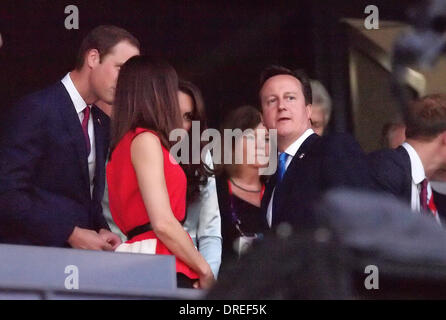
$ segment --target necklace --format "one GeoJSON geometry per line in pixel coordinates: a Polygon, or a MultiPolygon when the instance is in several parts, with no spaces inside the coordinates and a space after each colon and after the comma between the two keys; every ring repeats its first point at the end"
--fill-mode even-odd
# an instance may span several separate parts
{"type": "Polygon", "coordinates": [[[232,178],[229,178],[229,179],[233,185],[234,185],[240,189],[247,192],[254,193],[259,193],[263,190],[262,189],[258,190],[250,190],[243,187],[242,187],[236,183],[234,182],[232,178]]]}

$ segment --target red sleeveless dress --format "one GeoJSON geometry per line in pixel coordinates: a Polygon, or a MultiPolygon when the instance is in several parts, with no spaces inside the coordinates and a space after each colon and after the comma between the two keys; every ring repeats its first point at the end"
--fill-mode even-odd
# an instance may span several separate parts
{"type": "MultiPolygon", "coordinates": [[[[133,139],[139,134],[143,132],[150,132],[156,135],[156,133],[150,130],[141,128],[137,128],[136,130],[128,132],[121,140],[116,147],[107,166],[107,180],[109,191],[109,203],[112,216],[115,222],[122,232],[127,235],[128,232],[136,227],[146,224],[150,222],[149,216],[147,212],[138,186],[136,174],[131,161],[131,154],[130,149],[133,139]]],[[[171,207],[173,214],[179,221],[183,221],[185,217],[186,203],[186,194],[187,182],[185,173],[166,148],[162,145],[162,150],[164,158],[164,174],[171,207]]],[[[172,255],[168,248],[158,239],[154,231],[149,231],[138,235],[127,241],[116,250],[118,251],[172,255]],[[119,250],[130,246],[131,250],[119,250]]],[[[191,279],[198,279],[198,275],[183,262],[176,257],[176,271],[185,275],[191,279]]]]}

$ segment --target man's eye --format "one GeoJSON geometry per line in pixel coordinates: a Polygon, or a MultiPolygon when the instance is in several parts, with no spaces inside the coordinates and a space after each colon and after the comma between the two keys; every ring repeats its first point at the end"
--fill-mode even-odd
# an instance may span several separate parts
{"type": "Polygon", "coordinates": [[[187,120],[188,121],[192,120],[192,114],[190,113],[185,113],[183,116],[184,120],[187,120]]]}
{"type": "Polygon", "coordinates": [[[296,97],[292,96],[288,96],[287,99],[290,100],[296,100],[296,97]]]}
{"type": "Polygon", "coordinates": [[[274,98],[270,99],[268,99],[267,102],[269,104],[273,103],[277,100],[274,98]]]}

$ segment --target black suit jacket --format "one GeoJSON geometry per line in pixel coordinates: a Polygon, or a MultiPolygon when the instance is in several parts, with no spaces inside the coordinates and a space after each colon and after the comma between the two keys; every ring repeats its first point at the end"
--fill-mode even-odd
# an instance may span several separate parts
{"type": "Polygon", "coordinates": [[[446,220],[446,195],[444,194],[439,193],[434,190],[433,189],[434,201],[434,202],[438,211],[439,216],[443,224],[443,226],[445,226],[444,223],[446,220]]]}
{"type": "MultiPolygon", "coordinates": [[[[391,194],[408,204],[410,207],[411,203],[412,173],[410,158],[408,152],[404,147],[401,146],[395,149],[382,149],[369,154],[368,159],[374,181],[380,190],[391,194]]],[[[435,204],[437,208],[439,215],[443,221],[446,217],[446,196],[433,190],[435,204]]]]}
{"type": "Polygon", "coordinates": [[[49,88],[27,96],[11,109],[1,127],[0,144],[0,242],[6,243],[27,244],[62,247],[67,245],[67,240],[75,226],[96,230],[108,228],[102,213],[101,200],[104,192],[105,174],[105,161],[108,149],[109,137],[109,119],[101,110],[93,106],[91,114],[94,124],[96,152],[96,167],[93,196],[90,195],[90,189],[86,145],[78,116],[68,93],[62,83],[59,82],[49,88]]]}
{"type": "Polygon", "coordinates": [[[395,149],[384,149],[373,152],[367,156],[372,176],[375,183],[379,188],[382,191],[390,193],[406,203],[411,204],[411,194],[412,178],[410,158],[408,152],[404,147],[401,146],[395,149]]]}
{"type": "Polygon", "coordinates": [[[341,187],[357,189],[361,188],[372,189],[373,185],[367,165],[365,156],[358,144],[351,136],[343,134],[321,137],[313,133],[303,143],[291,161],[284,175],[282,182],[276,187],[277,171],[268,182],[262,202],[262,208],[265,215],[274,189],[274,194],[272,216],[272,227],[276,226],[282,222],[288,222],[302,227],[314,225],[315,221],[312,213],[315,205],[322,194],[331,189],[341,187]]]}

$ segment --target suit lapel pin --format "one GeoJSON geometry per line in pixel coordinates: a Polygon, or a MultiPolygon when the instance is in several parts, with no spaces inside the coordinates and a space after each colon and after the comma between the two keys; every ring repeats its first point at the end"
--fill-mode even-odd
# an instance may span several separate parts
{"type": "Polygon", "coordinates": [[[299,154],[298,158],[301,159],[303,159],[305,155],[305,153],[300,153],[302,154],[299,154]]]}
{"type": "Polygon", "coordinates": [[[102,124],[100,118],[97,119],[98,124],[102,126],[102,124]]]}

